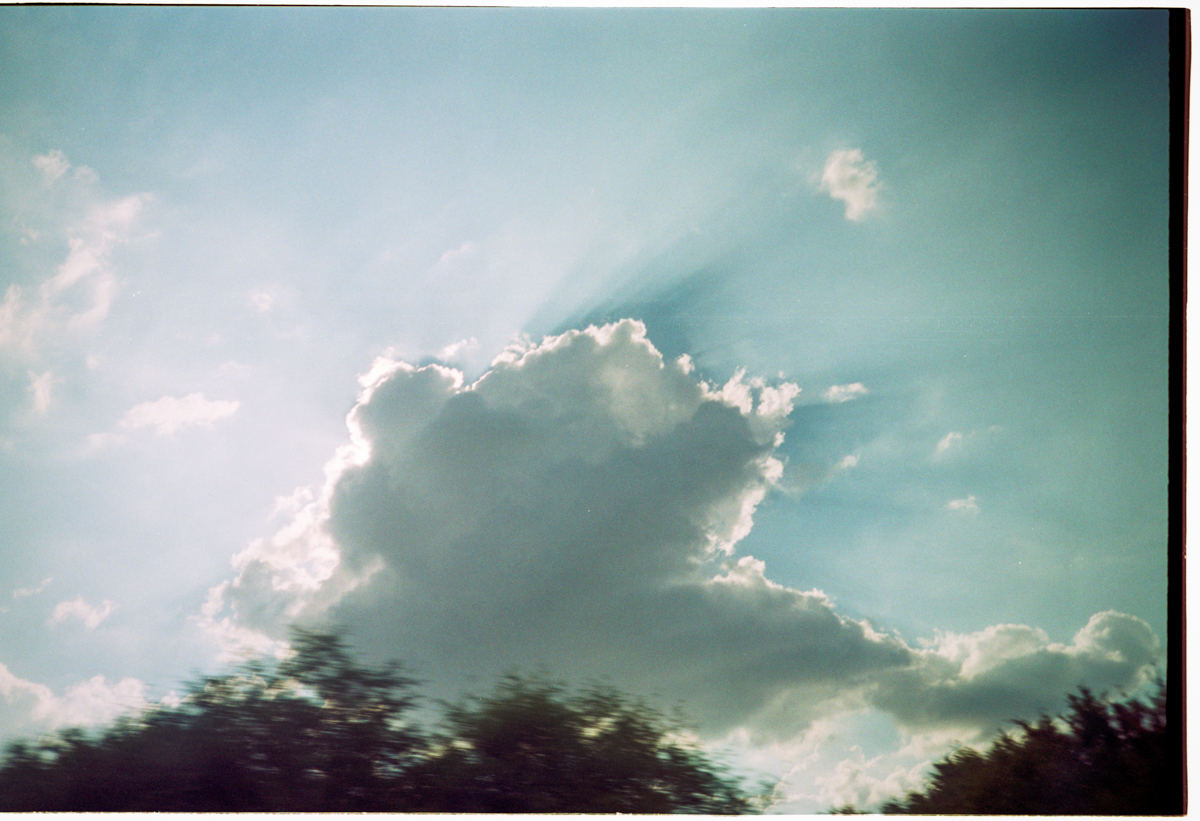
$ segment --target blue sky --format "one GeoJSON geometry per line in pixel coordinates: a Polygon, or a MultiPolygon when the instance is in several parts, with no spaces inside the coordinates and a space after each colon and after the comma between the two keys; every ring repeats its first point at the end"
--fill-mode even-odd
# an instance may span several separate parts
{"type": "Polygon", "coordinates": [[[875,801],[909,785],[950,744],[984,741],[1002,721],[1058,708],[1071,687],[1136,688],[1161,662],[1167,645],[1168,18],[1158,11],[27,8],[0,8],[0,511],[0,733],[13,737],[151,702],[248,647],[275,652],[290,622],[348,625],[364,654],[403,659],[441,695],[515,666],[597,677],[684,704],[706,738],[777,783],[780,811],[875,801]]]}

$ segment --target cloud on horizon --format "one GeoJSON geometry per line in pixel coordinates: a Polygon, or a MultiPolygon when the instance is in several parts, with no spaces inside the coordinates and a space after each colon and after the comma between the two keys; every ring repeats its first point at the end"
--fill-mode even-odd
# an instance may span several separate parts
{"type": "Polygon", "coordinates": [[[145,683],[135,678],[127,677],[111,683],[103,676],[98,675],[70,686],[60,695],[44,684],[33,682],[17,676],[4,664],[0,662],[0,731],[7,739],[17,735],[28,735],[64,727],[89,726],[107,723],[121,715],[147,706],[145,683]]]}
{"type": "Polygon", "coordinates": [[[1032,627],[1004,626],[919,647],[838,612],[831,598],[819,590],[800,590],[773,582],[763,561],[736,552],[765,496],[777,488],[787,469],[779,455],[798,386],[736,376],[718,387],[696,377],[687,358],[668,362],[651,343],[641,322],[625,320],[511,347],[473,384],[455,369],[380,358],[363,379],[363,391],[348,420],[352,440],[328,464],[325,488],[291,497],[292,520],[271,538],[257,540],[235,558],[236,576],[211,591],[202,622],[223,639],[280,640],[290,622],[343,624],[364,650],[400,658],[448,694],[507,669],[545,667],[568,679],[609,678],[624,687],[681,701],[709,738],[742,729],[755,744],[797,737],[821,717],[875,707],[912,730],[954,727],[970,738],[1010,718],[1055,708],[1077,683],[1138,686],[1157,664],[1158,640],[1143,621],[1116,613],[1099,614],[1067,645],[1056,645],[1032,627]]]}

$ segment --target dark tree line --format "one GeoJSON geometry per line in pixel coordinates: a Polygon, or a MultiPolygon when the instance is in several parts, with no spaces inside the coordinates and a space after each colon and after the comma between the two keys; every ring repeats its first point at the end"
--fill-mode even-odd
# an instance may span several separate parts
{"type": "Polygon", "coordinates": [[[228,675],[209,676],[192,683],[178,706],[158,706],[95,731],[68,730],[42,739],[11,744],[0,762],[0,811],[351,812],[380,811],[553,813],[558,812],[741,814],[756,811],[759,805],[727,771],[680,737],[681,723],[611,688],[597,686],[577,691],[537,678],[505,677],[489,695],[446,706],[441,728],[426,733],[412,721],[415,683],[394,665],[371,669],[357,664],[338,635],[296,632],[293,657],[278,663],[251,663],[228,675]]]}
{"type": "MultiPolygon", "coordinates": [[[[982,752],[964,747],[936,763],[924,789],[883,805],[883,813],[944,814],[1099,815],[1179,815],[1185,811],[1184,754],[1168,726],[1167,689],[1162,684],[1148,703],[1137,698],[1114,703],[1105,702],[1086,689],[1069,697],[1068,713],[1055,719],[1044,715],[1037,723],[1018,722],[1019,732],[1004,735],[982,752]]],[[[836,812],[854,812],[850,806],[836,812]]]]}

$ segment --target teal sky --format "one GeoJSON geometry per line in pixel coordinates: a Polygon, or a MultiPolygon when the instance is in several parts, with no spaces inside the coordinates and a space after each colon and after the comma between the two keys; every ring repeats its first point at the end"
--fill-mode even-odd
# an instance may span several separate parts
{"type": "Polygon", "coordinates": [[[735,747],[741,763],[780,781],[778,809],[803,812],[887,797],[951,743],[984,740],[1000,721],[1058,707],[1072,686],[1135,687],[1161,662],[1167,634],[1169,18],[1161,11],[74,8],[0,7],[0,634],[0,736],[22,735],[160,698],[197,671],[219,669],[239,641],[270,649],[291,621],[347,624],[365,653],[403,658],[440,693],[518,665],[595,676],[684,703],[711,742],[735,747]],[[343,449],[362,432],[371,452],[343,449]]]}

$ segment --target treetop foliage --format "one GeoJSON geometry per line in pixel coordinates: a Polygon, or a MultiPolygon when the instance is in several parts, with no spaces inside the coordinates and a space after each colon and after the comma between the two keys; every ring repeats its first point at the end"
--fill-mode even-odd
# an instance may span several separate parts
{"type": "Polygon", "coordinates": [[[631,700],[612,688],[597,685],[574,694],[561,685],[538,678],[526,679],[510,675],[500,680],[491,696],[449,706],[445,716],[445,729],[437,739],[437,751],[427,762],[436,784],[430,808],[462,812],[555,813],[649,813],[694,812],[712,814],[745,813],[754,807],[742,789],[682,736],[682,726],[639,701],[631,700]]]}
{"type": "Polygon", "coordinates": [[[340,635],[295,631],[292,656],[282,662],[251,662],[233,673],[199,678],[177,706],[158,706],[89,734],[74,728],[40,740],[12,743],[0,763],[0,811],[348,812],[369,811],[741,813],[756,809],[738,781],[683,739],[680,724],[613,689],[596,686],[576,692],[539,678],[504,677],[491,694],[445,707],[442,729],[430,735],[414,725],[408,716],[416,702],[415,683],[395,665],[373,668],[357,665],[340,635]]]}

